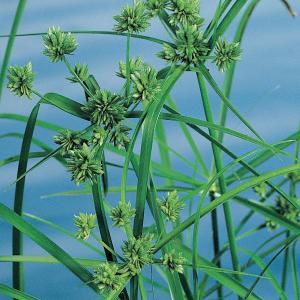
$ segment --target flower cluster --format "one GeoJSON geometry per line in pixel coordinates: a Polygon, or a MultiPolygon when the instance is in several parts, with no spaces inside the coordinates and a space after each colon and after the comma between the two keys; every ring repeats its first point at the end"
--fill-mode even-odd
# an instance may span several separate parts
{"type": "MultiPolygon", "coordinates": [[[[276,203],[274,209],[278,214],[291,221],[296,222],[300,222],[300,210],[296,208],[289,202],[281,196],[276,197],[276,203]]],[[[277,228],[279,226],[273,220],[267,219],[266,220],[266,224],[267,228],[271,231],[277,228]]]]}
{"type": "Polygon", "coordinates": [[[259,196],[264,198],[266,195],[266,193],[267,187],[265,182],[262,183],[253,187],[253,191],[259,195],[259,196]]]}
{"type": "Polygon", "coordinates": [[[175,48],[169,44],[164,43],[162,52],[157,53],[159,57],[172,63],[176,62],[181,61],[187,64],[191,64],[193,63],[197,64],[199,60],[207,55],[209,50],[207,43],[203,37],[202,33],[201,33],[196,25],[184,25],[179,28],[176,32],[175,48]]]}
{"type": "Polygon", "coordinates": [[[103,174],[103,173],[100,161],[99,161],[94,158],[94,154],[86,144],[83,144],[82,148],[73,152],[73,154],[68,158],[67,165],[68,169],[72,175],[72,179],[78,184],[83,183],[88,180],[94,181],[96,176],[103,174]]]}
{"type": "Polygon", "coordinates": [[[172,222],[176,222],[182,209],[184,205],[183,201],[181,201],[178,194],[176,190],[175,190],[171,192],[168,192],[167,196],[164,200],[160,202],[160,207],[163,213],[166,215],[167,219],[171,221],[172,222]]]}
{"type": "MultiPolygon", "coordinates": [[[[156,70],[150,65],[143,62],[141,58],[134,58],[129,60],[129,70],[130,78],[133,84],[132,94],[130,96],[134,103],[137,103],[141,101],[148,101],[150,102],[154,100],[156,96],[161,90],[161,84],[158,78],[158,74],[156,70]]],[[[123,77],[121,78],[126,78],[126,64],[121,61],[119,64],[119,69],[118,76],[123,77]]]]}
{"type": "Polygon", "coordinates": [[[97,90],[93,97],[90,97],[88,102],[86,104],[82,109],[85,112],[89,114],[90,118],[92,124],[105,127],[103,128],[109,130],[114,128],[118,123],[124,119],[124,115],[126,111],[125,104],[123,100],[120,96],[116,94],[112,94],[109,90],[97,90]]]}
{"type": "Polygon", "coordinates": [[[29,62],[27,65],[23,66],[12,66],[8,68],[8,82],[7,86],[9,90],[17,96],[20,97],[25,96],[30,99],[32,99],[32,91],[34,76],[34,74],[32,70],[32,64],[29,62]]]}
{"type": "Polygon", "coordinates": [[[114,28],[115,31],[120,32],[137,33],[144,32],[149,26],[149,15],[147,14],[145,6],[143,2],[139,1],[138,1],[132,6],[127,5],[123,8],[121,14],[114,17],[114,18],[117,22],[117,23],[114,28]]]}
{"type": "Polygon", "coordinates": [[[147,0],[145,4],[146,7],[148,11],[149,16],[151,17],[155,17],[159,15],[166,7],[168,0],[147,0]]]}
{"type": "Polygon", "coordinates": [[[108,133],[107,132],[105,129],[99,126],[95,126],[93,130],[92,137],[92,144],[95,146],[100,145],[98,146],[102,146],[106,138],[108,133]]]}
{"type": "Polygon", "coordinates": [[[241,56],[241,52],[242,52],[240,48],[239,43],[229,43],[225,40],[223,40],[219,39],[215,47],[215,57],[213,61],[221,72],[225,72],[230,66],[232,62],[239,60],[241,56]]]}
{"type": "Polygon", "coordinates": [[[125,263],[122,269],[122,272],[129,275],[134,276],[141,272],[143,266],[149,264],[153,263],[153,253],[154,247],[152,242],[153,238],[153,235],[148,234],[138,238],[132,237],[122,245],[122,249],[125,260],[125,263]]]}
{"type": "Polygon", "coordinates": [[[78,229],[78,231],[75,238],[85,240],[89,238],[92,228],[93,230],[96,226],[96,216],[95,214],[79,213],[79,215],[75,215],[74,218],[74,223],[75,225],[78,229]]]}
{"type": "Polygon", "coordinates": [[[54,142],[62,147],[61,150],[61,155],[66,156],[71,154],[75,151],[73,150],[78,150],[82,148],[84,144],[88,145],[88,140],[82,137],[81,137],[79,132],[75,132],[67,129],[66,130],[62,130],[58,135],[54,136],[54,142]]]}
{"type": "Polygon", "coordinates": [[[74,68],[73,70],[75,75],[74,75],[71,77],[67,77],[67,79],[73,83],[77,83],[81,81],[83,82],[88,80],[89,76],[89,72],[88,67],[86,64],[77,63],[74,68]]]}
{"type": "Polygon", "coordinates": [[[59,27],[50,27],[47,34],[43,36],[44,44],[44,48],[45,46],[43,53],[50,58],[51,61],[54,62],[62,61],[63,60],[65,55],[69,55],[73,53],[76,49],[78,45],[77,41],[71,33],[65,33],[61,31],[59,27]]]}
{"type": "Polygon", "coordinates": [[[168,6],[168,7],[171,12],[170,16],[169,17],[170,24],[174,25],[175,26],[179,24],[184,25],[195,25],[199,27],[203,24],[204,19],[200,17],[199,12],[199,0],[171,0],[169,5],[168,6]]]}
{"type": "Polygon", "coordinates": [[[175,250],[170,251],[172,252],[165,253],[163,257],[162,256],[162,261],[163,265],[167,267],[171,272],[174,272],[183,273],[184,269],[183,270],[183,265],[185,261],[185,260],[181,253],[176,254],[175,250]]]}
{"type": "Polygon", "coordinates": [[[110,214],[114,226],[118,227],[122,227],[130,223],[130,219],[134,217],[135,215],[135,209],[131,207],[131,206],[130,202],[126,203],[122,202],[119,202],[117,206],[115,208],[111,209],[110,214]]]}
{"type": "Polygon", "coordinates": [[[105,294],[118,289],[123,285],[124,281],[124,279],[118,274],[119,270],[119,268],[117,264],[105,262],[94,268],[93,281],[97,286],[100,292],[105,294]]]}

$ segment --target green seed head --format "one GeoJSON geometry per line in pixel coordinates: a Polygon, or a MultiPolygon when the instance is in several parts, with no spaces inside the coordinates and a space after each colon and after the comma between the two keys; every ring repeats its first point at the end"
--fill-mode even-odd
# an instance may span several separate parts
{"type": "Polygon", "coordinates": [[[121,15],[115,16],[114,18],[117,22],[117,23],[114,28],[115,31],[120,32],[138,33],[143,32],[149,27],[149,17],[147,13],[146,12],[144,3],[140,1],[138,1],[132,6],[128,6],[130,5],[125,6],[122,10],[121,15]]]}
{"type": "Polygon", "coordinates": [[[73,53],[76,49],[78,45],[77,41],[71,33],[65,33],[61,31],[59,27],[52,27],[48,29],[48,34],[47,34],[43,36],[44,46],[45,47],[43,53],[50,58],[51,61],[54,62],[62,61],[63,60],[65,55],[69,55],[73,53]]]}
{"type": "Polygon", "coordinates": [[[110,130],[116,126],[120,121],[124,119],[124,115],[126,110],[123,99],[119,95],[113,94],[109,91],[105,90],[97,90],[95,95],[89,99],[89,100],[86,104],[82,109],[89,114],[91,122],[95,125],[102,126],[106,129],[110,130]]]}
{"type": "Polygon", "coordinates": [[[12,66],[8,68],[8,72],[7,79],[8,77],[8,82],[7,86],[9,90],[17,96],[20,97],[24,96],[30,99],[32,99],[32,91],[34,78],[34,74],[32,71],[32,65],[30,61],[27,65],[23,66],[12,66]]]}
{"type": "Polygon", "coordinates": [[[123,267],[123,272],[134,276],[141,272],[144,265],[151,264],[153,261],[153,253],[154,247],[152,242],[153,238],[153,235],[148,234],[138,239],[134,237],[131,238],[122,245],[122,249],[124,257],[126,261],[125,265],[123,267]]]}
{"type": "Polygon", "coordinates": [[[59,145],[62,146],[61,153],[64,156],[70,154],[73,150],[77,150],[82,148],[83,144],[88,144],[88,140],[80,137],[80,133],[78,132],[74,132],[68,129],[66,130],[61,131],[59,135],[54,136],[54,142],[59,145]]]}
{"type": "Polygon", "coordinates": [[[201,33],[196,25],[183,25],[176,33],[176,38],[175,42],[176,46],[175,48],[167,44],[163,44],[163,50],[157,55],[171,63],[181,61],[187,64],[197,63],[200,58],[207,55],[209,49],[206,42],[203,37],[201,33]]]}
{"type": "Polygon", "coordinates": [[[110,139],[110,143],[111,143],[116,147],[119,149],[126,146],[130,141],[130,140],[129,136],[128,136],[131,129],[128,127],[119,123],[114,128],[111,133],[110,139]]]}
{"type": "Polygon", "coordinates": [[[148,11],[149,16],[154,17],[158,16],[163,10],[166,6],[167,2],[167,0],[147,0],[145,4],[146,7],[148,11]]]}
{"type": "MultiPolygon", "coordinates": [[[[144,64],[142,59],[139,56],[138,58],[134,58],[130,59],[129,64],[129,65],[130,73],[129,71],[130,76],[135,72],[139,70],[143,67],[144,64]]],[[[117,72],[117,76],[118,76],[125,79],[127,78],[126,65],[127,64],[122,61],[120,61],[119,64],[119,72],[117,72]]]]}
{"type": "Polygon", "coordinates": [[[157,73],[152,67],[148,65],[145,65],[138,70],[137,70],[131,75],[131,79],[133,83],[133,87],[132,98],[133,98],[135,102],[143,101],[147,101],[149,102],[154,100],[156,95],[160,92],[161,88],[159,80],[157,78],[157,73]]]}
{"type": "Polygon", "coordinates": [[[124,278],[123,278],[119,275],[118,274],[118,267],[116,264],[112,263],[105,262],[94,268],[93,281],[97,286],[100,292],[104,294],[107,294],[113,291],[117,290],[122,286],[124,282],[124,278]]]}
{"type": "Polygon", "coordinates": [[[169,9],[170,9],[172,13],[170,15],[169,19],[171,24],[175,26],[179,24],[184,25],[195,25],[198,27],[202,25],[204,20],[204,19],[200,17],[199,12],[199,0],[171,0],[170,2],[169,9]]]}
{"type": "Polygon", "coordinates": [[[173,250],[170,252],[165,254],[162,259],[162,263],[172,272],[174,272],[183,273],[184,269],[183,270],[183,265],[185,261],[185,260],[181,253],[176,254],[175,250],[173,250]]]}
{"type": "Polygon", "coordinates": [[[87,145],[84,143],[82,149],[78,150],[74,150],[72,154],[68,159],[68,169],[72,175],[72,179],[78,184],[84,183],[87,180],[95,181],[95,176],[103,174],[100,161],[95,160],[92,153],[87,145]]]}
{"type": "Polygon", "coordinates": [[[89,76],[89,72],[88,67],[86,64],[83,64],[77,63],[74,68],[74,73],[77,75],[72,77],[67,77],[67,79],[73,83],[77,83],[81,81],[83,82],[87,80],[88,80],[89,76]]]}
{"type": "Polygon", "coordinates": [[[130,202],[126,203],[122,202],[119,202],[117,206],[115,208],[111,209],[111,211],[110,215],[113,222],[113,225],[117,227],[122,227],[130,223],[131,217],[132,219],[135,215],[135,209],[131,207],[131,203],[130,202]]]}
{"type": "Polygon", "coordinates": [[[265,182],[262,183],[254,187],[253,188],[254,192],[258,194],[261,197],[265,197],[266,195],[266,191],[267,187],[265,183],[265,182]]]}
{"type": "Polygon", "coordinates": [[[92,142],[94,146],[98,146],[96,145],[102,146],[106,137],[107,137],[107,133],[106,130],[99,126],[96,126],[93,130],[92,138],[92,142]]]}
{"type": "Polygon", "coordinates": [[[89,238],[92,228],[93,230],[96,226],[96,216],[95,214],[79,213],[79,215],[75,215],[74,218],[74,223],[75,225],[78,229],[78,231],[75,238],[85,240],[89,238]]]}
{"type": "Polygon", "coordinates": [[[166,215],[167,219],[171,221],[172,222],[176,222],[181,211],[184,205],[184,204],[180,199],[178,194],[176,190],[175,190],[171,192],[168,192],[167,197],[164,199],[165,200],[160,202],[160,207],[163,213],[166,215]]]}
{"type": "Polygon", "coordinates": [[[232,62],[239,60],[241,56],[241,52],[242,52],[240,48],[239,43],[229,43],[225,40],[220,40],[216,43],[215,52],[215,57],[213,61],[221,72],[225,72],[230,66],[232,62]]]}

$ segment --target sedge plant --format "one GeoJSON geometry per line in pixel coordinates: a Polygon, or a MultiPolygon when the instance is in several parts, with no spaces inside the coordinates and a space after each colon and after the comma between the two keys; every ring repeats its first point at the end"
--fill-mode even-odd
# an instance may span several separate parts
{"type": "MultiPolygon", "coordinates": [[[[244,1],[220,1],[211,20],[205,20],[201,14],[201,6],[198,0],[137,0],[121,9],[120,14],[114,17],[115,25],[112,31],[100,31],[92,33],[126,37],[126,54],[116,67],[116,75],[124,80],[117,93],[107,89],[90,72],[87,64],[71,62],[70,55],[76,56],[78,45],[76,34],[88,34],[92,32],[66,32],[55,25],[45,33],[39,33],[44,48],[43,53],[54,64],[64,64],[69,74],[66,80],[82,88],[82,102],[54,92],[42,93],[35,86],[35,68],[29,61],[22,66],[10,66],[7,70],[7,89],[16,96],[36,102],[29,116],[1,114],[1,118],[27,122],[24,134],[9,133],[0,139],[10,136],[23,139],[20,155],[2,160],[0,167],[17,160],[18,166],[13,210],[0,203],[0,218],[13,226],[12,255],[0,256],[0,262],[13,262],[12,287],[0,284],[0,293],[19,299],[36,299],[24,290],[24,264],[31,262],[62,264],[76,276],[99,297],[106,299],[151,299],[156,289],[166,299],[184,300],[219,299],[261,299],[256,289],[257,283],[270,282],[280,299],[287,299],[286,292],[288,287],[292,288],[296,299],[300,299],[296,243],[300,234],[300,202],[297,188],[300,178],[299,149],[300,129],[276,144],[268,144],[229,100],[236,65],[243,56],[242,41],[247,24],[260,0],[244,1]],[[66,171],[70,180],[79,187],[71,195],[80,194],[79,188],[93,198],[94,211],[79,211],[74,217],[74,232],[69,232],[58,225],[23,211],[25,182],[28,175],[50,159],[57,159],[66,171]],[[183,115],[177,108],[172,92],[186,72],[195,75],[192,84],[199,88],[199,108],[204,114],[204,119],[183,115]],[[73,257],[24,218],[26,217],[47,225],[73,238],[100,257],[93,260],[73,257]],[[83,130],[75,130],[39,120],[39,110],[45,103],[77,118],[83,130]],[[166,63],[160,71],[143,59],[143,53],[138,57],[131,57],[131,45],[133,38],[159,44],[161,48],[156,57],[166,63]],[[190,160],[170,146],[166,137],[166,122],[179,125],[181,135],[193,154],[195,160],[190,160]],[[257,147],[250,152],[238,155],[222,143],[225,135],[233,136],[257,147]],[[23,235],[27,236],[48,252],[49,256],[26,256],[23,252],[23,235]],[[149,28],[153,19],[158,20],[170,39],[165,40],[143,35],[149,28]],[[39,126],[53,131],[55,149],[34,137],[34,129],[39,126]],[[279,156],[288,156],[289,164],[261,172],[260,164],[279,156]],[[253,238],[262,231],[266,241],[255,249],[243,249],[239,244],[240,240],[253,238]],[[249,130],[247,134],[226,127],[226,120],[229,111],[249,130]],[[201,148],[193,139],[194,134],[210,142],[212,161],[204,160],[201,148]],[[212,256],[204,257],[198,238],[204,230],[208,234],[212,249],[212,256]],[[221,106],[219,121],[215,120],[209,88],[217,95],[221,106]],[[118,186],[111,186],[109,167],[116,167],[122,170],[118,186]],[[284,256],[280,278],[272,273],[270,266],[279,256],[284,256]],[[247,213],[238,222],[233,219],[233,210],[242,205],[247,213]],[[194,171],[177,170],[172,159],[173,155],[194,171]],[[107,153],[113,153],[123,159],[123,165],[106,160],[107,153]],[[245,230],[254,215],[264,217],[256,227],[245,230]],[[124,233],[124,239],[120,244],[112,232],[112,227],[124,233]],[[119,200],[115,206],[106,200],[112,192],[116,192],[119,200]],[[152,154],[154,146],[158,146],[161,162],[154,161],[152,154]],[[218,71],[224,80],[224,87],[218,85],[213,73],[218,71]],[[202,223],[206,215],[210,216],[211,228],[203,228],[202,223]],[[38,156],[41,160],[30,168],[26,167],[29,160],[38,156]],[[227,30],[236,30],[233,40],[224,37],[227,30]],[[44,152],[31,152],[31,144],[37,144],[44,152]],[[135,179],[133,187],[127,184],[131,171],[135,179]],[[289,269],[292,274],[292,282],[287,281],[289,269]],[[225,227],[221,229],[220,222],[224,215],[225,227]],[[287,152],[288,147],[295,147],[292,154],[287,152]],[[253,278],[250,285],[244,278],[253,278]],[[249,269],[254,264],[259,270],[249,269]]],[[[288,1],[281,1],[291,14],[295,14],[288,1]]],[[[60,195],[71,194],[63,191],[60,195]]]]}

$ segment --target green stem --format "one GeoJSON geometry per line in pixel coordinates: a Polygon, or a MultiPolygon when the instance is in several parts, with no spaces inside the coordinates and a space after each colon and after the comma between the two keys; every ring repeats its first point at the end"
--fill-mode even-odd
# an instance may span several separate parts
{"type": "MultiPolygon", "coordinates": [[[[224,203],[223,207],[224,211],[226,226],[230,248],[232,263],[234,271],[239,271],[239,265],[237,252],[237,248],[232,218],[231,209],[229,203],[224,203]]],[[[205,113],[206,119],[209,122],[214,123],[213,115],[212,112],[204,79],[202,74],[197,73],[197,77],[200,90],[202,98],[203,105],[205,113]]],[[[222,166],[221,153],[218,147],[212,142],[212,148],[214,159],[216,171],[217,173],[222,170],[222,166]]],[[[222,195],[226,193],[226,183],[223,175],[221,175],[218,180],[220,192],[222,195]]],[[[212,137],[216,138],[217,136],[216,132],[210,128],[209,132],[212,137]]],[[[239,277],[236,273],[236,278],[239,279],[239,277]]]]}
{"type": "Polygon", "coordinates": [[[19,1],[13,23],[11,29],[9,37],[4,56],[1,68],[0,75],[0,101],[1,99],[2,93],[6,72],[7,68],[11,54],[18,27],[23,13],[26,2],[26,0],[19,0],[19,1]]]}
{"type": "Polygon", "coordinates": [[[128,31],[127,36],[126,53],[126,94],[127,102],[130,103],[129,98],[128,100],[130,93],[130,71],[131,73],[130,66],[130,49],[131,35],[128,31]]]}

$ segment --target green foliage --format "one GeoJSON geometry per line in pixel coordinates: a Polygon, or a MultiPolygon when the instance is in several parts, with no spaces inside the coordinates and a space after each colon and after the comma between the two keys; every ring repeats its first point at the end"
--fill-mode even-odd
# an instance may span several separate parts
{"type": "Polygon", "coordinates": [[[34,78],[34,74],[32,70],[32,64],[29,62],[28,64],[22,67],[20,66],[10,67],[8,68],[8,72],[7,79],[8,77],[8,82],[7,86],[9,90],[17,96],[20,97],[25,96],[30,99],[32,99],[32,95],[33,93],[32,91],[34,78]]]}

